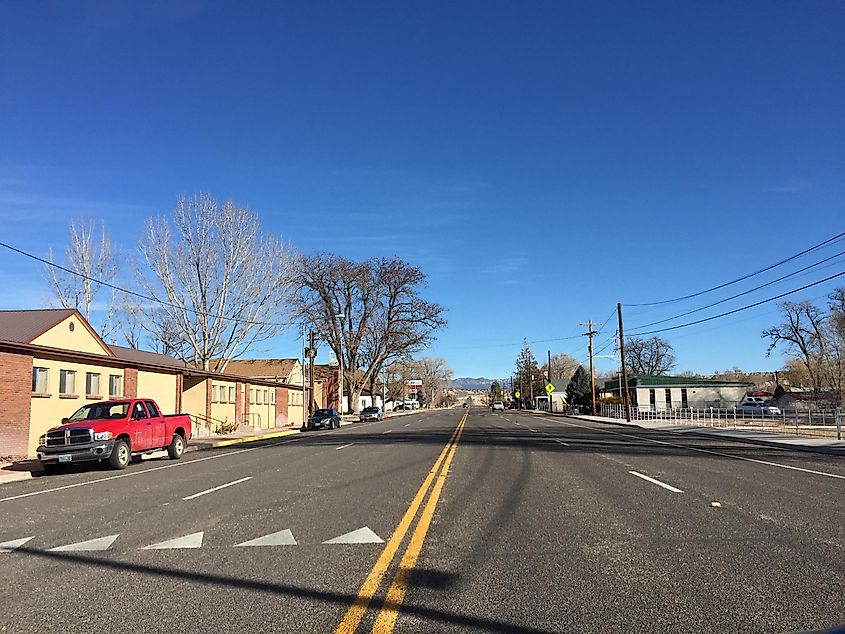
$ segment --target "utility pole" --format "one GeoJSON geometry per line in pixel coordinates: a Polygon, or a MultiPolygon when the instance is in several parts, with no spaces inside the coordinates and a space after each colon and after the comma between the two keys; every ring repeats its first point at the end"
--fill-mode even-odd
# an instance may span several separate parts
{"type": "Polygon", "coordinates": [[[309,346],[308,350],[309,364],[309,383],[308,406],[308,410],[309,416],[313,415],[314,395],[314,384],[315,380],[314,373],[314,360],[316,355],[315,344],[315,335],[312,329],[309,333],[309,346]]]}
{"type": "Polygon", "coordinates": [[[623,393],[623,401],[625,409],[627,423],[631,421],[631,412],[630,397],[628,387],[627,370],[625,360],[624,333],[623,327],[622,304],[618,302],[617,306],[619,327],[619,334],[620,354],[622,367],[623,393]]]}
{"type": "MultiPolygon", "coordinates": [[[[551,355],[550,350],[547,350],[547,379],[548,383],[552,383],[551,355]]],[[[548,395],[547,401],[548,405],[548,409],[549,413],[552,413],[552,397],[551,393],[547,393],[548,395]]]]}
{"type": "Polygon", "coordinates": [[[338,341],[339,345],[338,354],[338,364],[339,369],[338,376],[338,382],[339,388],[338,392],[339,398],[339,412],[342,416],[344,412],[343,383],[343,324],[345,316],[344,314],[338,314],[334,317],[340,321],[338,329],[339,338],[338,341]]]}
{"type": "Polygon", "coordinates": [[[593,337],[599,333],[593,330],[593,325],[602,325],[600,324],[595,324],[589,319],[587,323],[579,323],[579,326],[588,326],[588,332],[583,334],[589,337],[589,354],[590,366],[591,388],[591,411],[592,415],[596,416],[596,403],[595,380],[593,345],[593,337]]]}
{"type": "Polygon", "coordinates": [[[306,407],[305,403],[306,387],[306,354],[307,349],[306,342],[306,329],[303,323],[302,330],[302,399],[301,403],[302,407],[302,427],[306,427],[306,407]]]}

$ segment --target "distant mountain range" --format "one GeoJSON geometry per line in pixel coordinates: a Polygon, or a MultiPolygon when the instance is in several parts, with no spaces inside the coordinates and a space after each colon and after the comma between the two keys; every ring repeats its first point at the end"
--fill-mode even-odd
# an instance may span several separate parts
{"type": "Polygon", "coordinates": [[[452,380],[451,387],[459,389],[470,390],[479,390],[488,391],[494,379],[490,379],[481,377],[477,378],[467,377],[460,377],[452,380]]]}

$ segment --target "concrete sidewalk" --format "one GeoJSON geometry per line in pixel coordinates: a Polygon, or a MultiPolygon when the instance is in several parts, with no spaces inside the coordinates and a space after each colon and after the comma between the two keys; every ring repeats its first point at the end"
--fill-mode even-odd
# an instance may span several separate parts
{"type": "MultiPolygon", "coordinates": [[[[829,438],[747,430],[690,425],[668,424],[663,421],[638,420],[628,423],[626,420],[599,416],[579,415],[570,417],[579,419],[627,427],[636,427],[644,429],[678,434],[699,435],[710,437],[715,437],[784,448],[845,456],[845,441],[839,441],[829,438]]],[[[563,416],[558,414],[552,414],[556,416],[563,416]]]]}

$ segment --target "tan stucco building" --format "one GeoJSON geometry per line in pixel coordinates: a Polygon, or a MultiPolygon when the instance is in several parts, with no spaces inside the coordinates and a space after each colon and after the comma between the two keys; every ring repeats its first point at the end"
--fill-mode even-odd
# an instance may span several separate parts
{"type": "Polygon", "coordinates": [[[181,361],[165,355],[106,344],[97,334],[78,311],[69,308],[19,311],[0,311],[0,377],[4,390],[0,403],[0,458],[34,456],[39,436],[87,402],[116,398],[147,397],[156,400],[164,413],[184,412],[191,415],[195,437],[215,433],[225,424],[240,428],[264,429],[302,422],[295,414],[291,421],[288,407],[291,400],[302,400],[301,388],[283,381],[196,370],[181,361]]]}

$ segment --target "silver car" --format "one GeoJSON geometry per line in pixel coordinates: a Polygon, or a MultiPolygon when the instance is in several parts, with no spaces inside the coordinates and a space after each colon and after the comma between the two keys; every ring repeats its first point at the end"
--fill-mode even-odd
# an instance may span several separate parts
{"type": "Polygon", "coordinates": [[[491,406],[491,411],[504,411],[504,405],[502,401],[494,401],[491,406]]]}
{"type": "Polygon", "coordinates": [[[779,407],[755,398],[753,399],[748,399],[735,407],[737,414],[746,414],[764,416],[776,416],[782,413],[779,407]]]}

